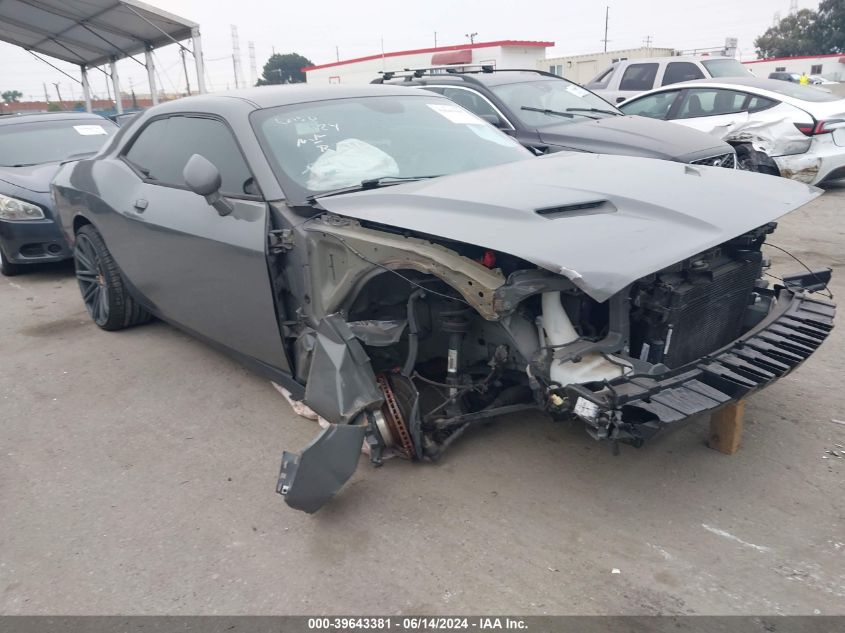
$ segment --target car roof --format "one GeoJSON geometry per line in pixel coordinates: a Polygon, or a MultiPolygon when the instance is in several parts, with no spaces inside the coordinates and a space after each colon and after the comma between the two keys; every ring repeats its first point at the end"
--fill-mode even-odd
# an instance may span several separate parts
{"type": "Polygon", "coordinates": [[[667,56],[665,57],[659,57],[637,58],[621,60],[615,63],[619,65],[626,64],[658,62],[670,62],[674,61],[701,62],[715,60],[735,60],[735,58],[722,56],[667,56]]]}
{"type": "Polygon", "coordinates": [[[0,126],[43,121],[70,120],[96,120],[101,121],[106,120],[105,117],[95,114],[90,114],[86,112],[57,112],[37,113],[15,114],[0,116],[0,126]]]}
{"type": "Polygon", "coordinates": [[[185,97],[150,108],[147,112],[162,113],[170,111],[183,111],[195,109],[207,109],[218,110],[226,107],[226,103],[246,105],[251,109],[259,109],[317,101],[374,96],[407,96],[407,89],[401,89],[383,85],[362,84],[358,85],[326,85],[318,86],[301,83],[257,87],[185,97]]]}
{"type": "Polygon", "coordinates": [[[774,79],[763,79],[751,76],[747,77],[729,77],[693,80],[664,86],[656,89],[638,94],[626,101],[623,105],[653,94],[688,88],[701,88],[714,87],[718,88],[742,90],[782,102],[794,105],[809,111],[819,108],[826,109],[826,104],[843,102],[845,99],[826,91],[813,86],[798,86],[792,83],[774,79]],[[803,99],[784,92],[789,87],[796,89],[813,91],[834,97],[833,99],[813,100],[803,99]]]}
{"type": "Polygon", "coordinates": [[[681,83],[686,86],[694,84],[702,84],[706,85],[713,84],[723,84],[773,92],[783,89],[783,81],[766,78],[760,78],[750,75],[747,77],[726,77],[705,79],[701,79],[684,82],[681,83]]]}

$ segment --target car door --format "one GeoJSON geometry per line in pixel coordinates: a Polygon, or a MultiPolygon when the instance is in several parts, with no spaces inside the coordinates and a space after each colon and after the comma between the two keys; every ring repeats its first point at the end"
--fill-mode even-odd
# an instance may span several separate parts
{"type": "Polygon", "coordinates": [[[134,171],[134,185],[124,190],[122,209],[116,209],[125,219],[122,239],[115,240],[113,253],[119,266],[137,292],[167,319],[213,341],[272,366],[289,371],[279,330],[266,258],[268,211],[233,134],[222,119],[197,115],[176,115],[153,120],[144,126],[118,159],[123,169],[134,171]],[[186,188],[181,172],[190,157],[197,152],[217,166],[222,178],[221,192],[233,205],[232,213],[222,217],[205,199],[186,188]]]}
{"type": "Polygon", "coordinates": [[[665,86],[673,84],[705,78],[704,74],[696,63],[684,61],[674,61],[665,64],[662,75],[660,85],[665,86]]]}
{"type": "Polygon", "coordinates": [[[624,67],[617,89],[608,93],[608,100],[614,103],[620,103],[636,95],[654,89],[659,67],[659,63],[655,62],[645,62],[643,63],[633,63],[624,67]]]}
{"type": "Polygon", "coordinates": [[[683,91],[680,100],[668,115],[668,119],[691,128],[710,133],[715,129],[729,129],[747,122],[749,118],[749,114],[745,106],[751,95],[740,91],[717,88],[691,88],[683,91]]]}

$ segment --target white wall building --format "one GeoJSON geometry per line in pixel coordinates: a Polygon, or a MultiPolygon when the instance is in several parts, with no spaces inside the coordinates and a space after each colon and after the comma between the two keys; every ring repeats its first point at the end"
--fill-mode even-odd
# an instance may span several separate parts
{"type": "Polygon", "coordinates": [[[758,78],[767,78],[770,73],[774,72],[805,73],[809,75],[818,75],[833,81],[845,81],[845,55],[839,54],[816,56],[804,56],[780,58],[773,58],[743,62],[758,78]]]}
{"type": "Polygon", "coordinates": [[[308,84],[340,83],[345,84],[357,84],[368,83],[379,77],[379,73],[385,71],[397,71],[446,65],[462,66],[483,64],[501,68],[536,68],[539,61],[545,57],[546,48],[554,46],[554,42],[541,41],[503,40],[499,41],[391,52],[307,67],[303,68],[308,84]]]}
{"type": "Polygon", "coordinates": [[[675,50],[670,48],[642,47],[638,48],[558,57],[540,60],[537,65],[538,69],[556,74],[576,83],[581,84],[588,82],[614,62],[629,59],[672,56],[676,54],[675,50]]]}

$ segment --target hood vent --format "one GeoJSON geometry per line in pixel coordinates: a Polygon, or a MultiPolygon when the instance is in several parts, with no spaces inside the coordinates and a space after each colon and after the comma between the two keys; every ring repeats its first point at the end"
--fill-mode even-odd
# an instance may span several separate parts
{"type": "Polygon", "coordinates": [[[592,215],[606,213],[614,213],[617,209],[613,204],[606,200],[598,200],[559,206],[536,209],[535,213],[548,219],[556,219],[564,217],[570,217],[592,215]]]}

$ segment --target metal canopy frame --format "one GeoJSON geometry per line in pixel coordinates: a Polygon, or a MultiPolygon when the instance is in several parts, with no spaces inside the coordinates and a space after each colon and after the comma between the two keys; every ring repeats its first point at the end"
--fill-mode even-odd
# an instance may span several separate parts
{"type": "Polygon", "coordinates": [[[174,43],[195,57],[199,93],[206,92],[205,77],[201,38],[198,24],[136,0],[0,0],[0,40],[19,46],[36,56],[43,55],[78,65],[81,72],[81,80],[87,112],[92,110],[87,70],[109,64],[117,112],[123,112],[116,62],[124,57],[146,66],[153,105],[158,102],[155,80],[154,49],[174,43]],[[187,48],[180,42],[191,38],[193,50],[187,48]],[[144,52],[145,61],[141,62],[132,56],[144,52]]]}

